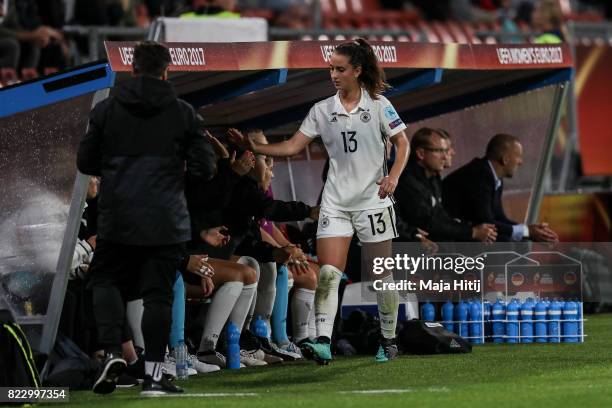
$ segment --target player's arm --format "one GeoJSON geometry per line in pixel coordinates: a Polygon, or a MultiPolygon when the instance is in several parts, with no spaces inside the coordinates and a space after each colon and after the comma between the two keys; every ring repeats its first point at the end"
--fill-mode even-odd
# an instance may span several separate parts
{"type": "Polygon", "coordinates": [[[397,186],[399,178],[403,171],[407,161],[410,149],[409,143],[404,131],[402,130],[391,137],[390,139],[394,146],[396,151],[395,161],[390,171],[388,176],[384,177],[378,184],[380,185],[379,192],[379,197],[384,198],[394,193],[395,189],[397,186]]]}
{"type": "Polygon", "coordinates": [[[404,131],[401,131],[389,139],[393,143],[396,153],[395,157],[395,161],[390,171],[389,176],[398,179],[402,173],[405,167],[410,151],[410,146],[408,142],[408,139],[404,131]]]}
{"type": "Polygon", "coordinates": [[[252,139],[245,136],[237,129],[232,128],[228,130],[229,140],[244,149],[253,151],[254,153],[278,157],[292,156],[298,153],[306,147],[313,139],[305,135],[300,131],[298,131],[288,140],[282,142],[270,144],[259,144],[253,141],[252,139]]]}

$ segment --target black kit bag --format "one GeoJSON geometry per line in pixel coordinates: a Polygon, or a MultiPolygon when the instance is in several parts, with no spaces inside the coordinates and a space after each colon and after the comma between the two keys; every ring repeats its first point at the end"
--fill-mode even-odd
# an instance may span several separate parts
{"type": "Polygon", "coordinates": [[[472,350],[472,346],[467,340],[456,334],[445,329],[442,324],[433,322],[428,322],[416,319],[405,322],[402,329],[399,334],[399,344],[403,351],[407,353],[418,354],[447,354],[470,353],[472,350]]]}
{"type": "Polygon", "coordinates": [[[47,364],[47,370],[43,376],[43,382],[45,386],[54,387],[65,387],[71,390],[83,390],[92,388],[101,364],[98,360],[89,357],[71,340],[60,333],[58,333],[55,344],[47,364]]]}
{"type": "Polygon", "coordinates": [[[29,343],[19,324],[13,322],[9,315],[3,310],[1,314],[0,319],[0,387],[30,387],[39,388],[41,384],[33,353],[29,343]]]}

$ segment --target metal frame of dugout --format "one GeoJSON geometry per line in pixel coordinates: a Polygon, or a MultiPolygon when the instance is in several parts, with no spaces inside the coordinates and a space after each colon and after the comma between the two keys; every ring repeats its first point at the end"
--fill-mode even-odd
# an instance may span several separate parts
{"type": "MultiPolygon", "coordinates": [[[[15,318],[25,329],[35,349],[47,354],[52,349],[56,335],[87,186],[87,177],[77,173],[74,163],[78,140],[86,131],[88,109],[109,95],[114,84],[128,77],[134,43],[107,42],[108,62],[97,62],[0,90],[0,168],[16,171],[0,172],[0,184],[14,186],[1,198],[0,240],[5,248],[0,254],[0,295],[15,318]],[[38,196],[40,189],[49,189],[48,179],[61,171],[63,186],[52,200],[55,212],[63,214],[55,224],[48,226],[55,245],[37,240],[36,229],[38,225],[20,216],[27,209],[35,208],[39,220],[45,217],[50,206],[38,196]],[[29,311],[23,305],[28,289],[28,277],[42,275],[47,286],[37,287],[43,307],[29,311]],[[18,272],[25,278],[19,288],[25,296],[15,296],[6,280],[18,272]],[[36,162],[39,171],[24,177],[20,164],[36,162]],[[62,152],[61,157],[43,157],[49,146],[62,152]],[[40,246],[47,248],[44,259],[37,257],[40,246]],[[55,126],[36,131],[51,122],[55,126]],[[73,181],[66,187],[66,178],[73,181]],[[58,137],[57,143],[48,143],[58,137]]],[[[427,44],[413,43],[373,42],[374,49],[394,88],[387,95],[406,123],[412,123],[449,115],[468,113],[520,96],[526,101],[538,99],[537,109],[543,108],[537,133],[529,136],[536,155],[524,188],[528,190],[527,209],[523,214],[526,222],[535,219],[542,196],[542,181],[549,162],[560,113],[573,72],[571,54],[568,46],[427,44]]],[[[313,103],[333,94],[327,71],[330,56],[338,42],[279,42],[256,43],[169,43],[174,62],[170,67],[170,78],[179,96],[194,104],[211,130],[216,131],[229,127],[262,127],[273,139],[290,136],[313,103]]],[[[465,137],[464,148],[472,156],[480,153],[480,147],[471,146],[472,136],[465,137]]],[[[295,179],[289,176],[288,184],[280,187],[277,194],[283,197],[283,190],[295,190],[295,179]]],[[[516,99],[514,105],[525,104],[516,99]]]]}

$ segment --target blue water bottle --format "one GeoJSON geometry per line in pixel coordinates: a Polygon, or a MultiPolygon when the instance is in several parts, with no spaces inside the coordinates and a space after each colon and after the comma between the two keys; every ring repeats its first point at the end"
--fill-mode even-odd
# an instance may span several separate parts
{"type": "Polygon", "coordinates": [[[175,362],[176,366],[176,376],[178,380],[186,380],[188,377],[187,354],[186,346],[183,342],[179,342],[174,351],[175,362]]]}
{"type": "Polygon", "coordinates": [[[478,301],[474,300],[474,301],[470,303],[469,314],[469,321],[470,319],[469,327],[470,341],[474,344],[482,344],[483,342],[482,332],[484,323],[483,322],[483,305],[478,301]]]}
{"type": "Polygon", "coordinates": [[[227,345],[227,368],[232,369],[240,369],[240,347],[239,343],[240,337],[240,333],[236,326],[232,322],[228,322],[226,331],[227,345]]]}
{"type": "Polygon", "coordinates": [[[492,334],[491,319],[491,311],[492,307],[491,303],[487,300],[484,300],[483,305],[484,330],[484,337],[486,342],[488,338],[489,339],[492,334]]]}
{"type": "Polygon", "coordinates": [[[449,331],[453,331],[453,313],[454,307],[453,303],[449,300],[442,306],[442,315],[443,325],[445,329],[449,331]]]}
{"type": "Polygon", "coordinates": [[[422,305],[421,310],[421,315],[423,320],[426,321],[435,321],[435,309],[434,305],[428,302],[427,302],[422,305]]]}
{"type": "Polygon", "coordinates": [[[533,321],[534,305],[531,299],[527,299],[520,308],[520,333],[521,337],[520,342],[523,343],[533,343],[533,330],[534,332],[533,321]]]}
{"type": "Polygon", "coordinates": [[[500,299],[497,299],[496,303],[493,304],[491,313],[492,321],[493,343],[503,343],[505,340],[505,306],[500,299]]]}
{"type": "Polygon", "coordinates": [[[583,329],[583,302],[577,299],[575,302],[577,306],[578,318],[578,328],[577,326],[578,339],[579,343],[584,341],[582,329],[583,329]]]}
{"type": "Polygon", "coordinates": [[[577,323],[578,311],[575,302],[571,301],[567,301],[562,311],[563,315],[563,322],[562,326],[563,342],[570,343],[574,343],[578,342],[578,321],[577,323]]]}
{"type": "Polygon", "coordinates": [[[548,311],[548,338],[550,343],[560,343],[560,328],[559,326],[561,315],[562,306],[560,302],[553,300],[550,304],[548,311]]]}
{"type": "Polygon", "coordinates": [[[519,343],[519,322],[518,324],[519,316],[519,312],[520,306],[517,300],[513,299],[508,305],[506,309],[506,316],[507,320],[506,327],[507,343],[519,343]]]}
{"type": "Polygon", "coordinates": [[[253,324],[254,330],[255,335],[259,337],[268,338],[268,328],[265,322],[261,316],[257,316],[253,324]]]}
{"type": "Polygon", "coordinates": [[[534,309],[535,331],[535,343],[544,343],[548,342],[547,318],[547,311],[548,307],[546,302],[541,298],[536,304],[534,309]]]}
{"type": "Polygon", "coordinates": [[[468,306],[462,299],[455,307],[454,311],[455,327],[455,333],[460,336],[467,337],[468,335],[468,306]]]}

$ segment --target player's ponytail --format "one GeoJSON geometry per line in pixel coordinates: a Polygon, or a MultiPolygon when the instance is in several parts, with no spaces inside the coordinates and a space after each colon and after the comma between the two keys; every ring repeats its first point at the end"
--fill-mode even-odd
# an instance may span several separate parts
{"type": "Polygon", "coordinates": [[[351,65],[355,68],[361,66],[361,73],[358,79],[369,94],[372,99],[377,99],[380,94],[391,87],[386,81],[385,73],[379,65],[373,49],[365,39],[360,38],[341,44],[335,48],[335,52],[341,55],[347,56],[351,65]]]}

